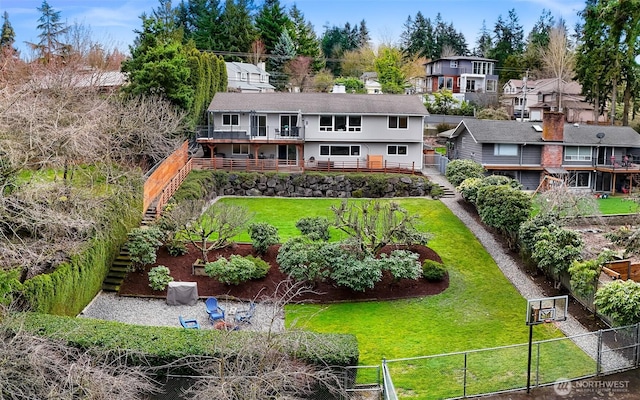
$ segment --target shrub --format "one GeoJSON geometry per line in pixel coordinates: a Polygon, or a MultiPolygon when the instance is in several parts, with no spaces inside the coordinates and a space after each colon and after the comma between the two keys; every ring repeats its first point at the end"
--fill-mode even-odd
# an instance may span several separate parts
{"type": "Polygon", "coordinates": [[[422,271],[420,263],[418,262],[419,254],[406,250],[395,250],[388,256],[385,254],[381,254],[379,262],[382,264],[382,270],[389,270],[395,280],[406,279],[417,280],[421,275],[422,271]]]}
{"type": "Polygon", "coordinates": [[[259,254],[264,254],[268,250],[269,246],[277,244],[280,240],[277,228],[271,224],[265,223],[254,223],[249,226],[249,234],[252,240],[252,244],[253,246],[259,254]]]}
{"type": "Polygon", "coordinates": [[[254,263],[255,267],[254,273],[252,274],[251,279],[260,279],[265,277],[268,273],[271,266],[265,261],[263,259],[251,256],[246,256],[245,259],[249,260],[254,263]]]}
{"type": "Polygon", "coordinates": [[[459,185],[466,179],[471,178],[483,178],[485,171],[481,164],[471,160],[453,160],[448,163],[445,176],[452,185],[457,187],[459,185]]]}
{"type": "Polygon", "coordinates": [[[205,263],[205,273],[209,276],[227,285],[238,285],[252,278],[255,272],[256,267],[254,262],[238,255],[231,255],[229,259],[221,258],[213,262],[205,263]]]}
{"type": "Polygon", "coordinates": [[[422,274],[424,278],[430,281],[439,281],[443,280],[447,273],[446,268],[443,264],[434,260],[427,259],[423,262],[422,267],[422,274]]]}
{"type": "Polygon", "coordinates": [[[330,248],[330,246],[339,246],[336,244],[327,244],[323,242],[315,242],[306,237],[294,237],[283,244],[280,248],[276,259],[282,272],[288,275],[293,279],[300,282],[313,282],[319,280],[324,280],[328,274],[327,266],[329,261],[323,254],[327,253],[326,249],[330,248]]]}
{"type": "Polygon", "coordinates": [[[325,217],[303,217],[296,222],[296,228],[299,229],[302,234],[307,236],[313,240],[323,240],[327,241],[330,235],[329,232],[330,221],[325,217]]]}
{"type": "Polygon", "coordinates": [[[456,189],[460,192],[463,198],[467,201],[475,204],[477,200],[477,193],[481,185],[482,179],[475,177],[473,178],[468,178],[463,181],[460,185],[458,185],[456,189]]]}
{"type": "Polygon", "coordinates": [[[609,316],[619,325],[628,325],[640,322],[640,284],[630,280],[625,281],[617,280],[606,285],[596,292],[594,303],[601,313],[609,316]]]}
{"type": "Polygon", "coordinates": [[[584,244],[579,234],[573,231],[559,227],[555,225],[547,227],[542,227],[538,233],[534,237],[535,243],[533,247],[532,256],[538,267],[547,273],[548,276],[557,279],[562,272],[566,271],[573,261],[580,258],[582,249],[584,244]]]}
{"type": "Polygon", "coordinates": [[[531,207],[531,197],[527,194],[521,191],[502,184],[501,186],[483,186],[478,191],[476,206],[482,222],[499,230],[506,238],[511,248],[515,247],[517,243],[517,236],[521,224],[529,218],[531,207]]]}
{"type": "Polygon", "coordinates": [[[556,213],[552,212],[538,214],[532,218],[522,223],[520,226],[518,234],[521,249],[526,254],[530,255],[533,251],[534,246],[536,242],[536,234],[545,227],[551,229],[552,225],[556,229],[559,217],[556,213]]]}
{"type": "Polygon", "coordinates": [[[362,259],[357,258],[355,254],[347,252],[343,250],[338,262],[333,265],[331,270],[330,277],[338,286],[343,286],[355,291],[363,291],[374,287],[376,283],[380,281],[382,277],[382,264],[372,257],[368,256],[362,259]]]}
{"type": "Polygon", "coordinates": [[[135,267],[142,267],[146,265],[154,263],[156,260],[156,255],[157,249],[163,244],[160,240],[162,237],[162,231],[157,227],[149,227],[145,228],[134,228],[129,234],[128,248],[130,253],[131,259],[135,267]]]}
{"type": "Polygon", "coordinates": [[[175,239],[171,239],[173,240],[168,241],[165,245],[169,254],[175,257],[184,255],[188,253],[188,250],[186,245],[183,241],[175,239]]]}
{"type": "Polygon", "coordinates": [[[153,290],[157,290],[159,291],[163,290],[167,287],[168,283],[174,280],[170,275],[170,271],[168,267],[161,265],[154,267],[149,271],[148,276],[150,284],[149,285],[153,290]]]}

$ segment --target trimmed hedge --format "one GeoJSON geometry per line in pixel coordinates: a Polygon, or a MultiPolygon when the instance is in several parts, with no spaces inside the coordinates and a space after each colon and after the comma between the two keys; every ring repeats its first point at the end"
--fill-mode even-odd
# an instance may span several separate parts
{"type": "Polygon", "coordinates": [[[60,264],[52,273],[38,275],[24,282],[21,294],[31,311],[61,315],[67,315],[76,316],[93,299],[100,289],[104,279],[108,273],[109,269],[121,246],[127,239],[127,235],[130,230],[139,225],[142,218],[141,188],[135,192],[129,192],[128,197],[124,190],[120,191],[117,196],[111,197],[106,203],[105,209],[100,211],[103,221],[97,224],[95,237],[88,241],[84,249],[77,254],[71,256],[71,261],[60,264]]]}
{"type": "MultiPolygon", "coordinates": [[[[216,330],[203,330],[185,329],[178,327],[158,327],[131,325],[118,322],[31,313],[24,313],[24,319],[18,318],[23,323],[17,328],[24,329],[41,336],[64,341],[73,346],[85,348],[99,347],[104,350],[113,350],[126,349],[140,353],[149,361],[156,365],[163,365],[179,358],[191,355],[220,356],[227,352],[231,355],[236,354],[249,342],[260,340],[267,333],[248,331],[233,332],[234,340],[224,340],[226,347],[219,345],[218,337],[228,337],[230,333],[216,330]]],[[[295,343],[301,343],[305,341],[309,344],[293,355],[313,365],[348,366],[357,365],[359,356],[357,340],[354,335],[344,334],[319,334],[301,331],[287,332],[299,336],[295,343]]]]}

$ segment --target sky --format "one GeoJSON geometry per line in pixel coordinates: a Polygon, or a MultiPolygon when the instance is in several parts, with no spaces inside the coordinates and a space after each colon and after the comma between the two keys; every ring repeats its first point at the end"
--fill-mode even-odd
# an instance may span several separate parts
{"type": "MultiPolygon", "coordinates": [[[[344,26],[348,21],[352,26],[364,19],[374,44],[387,43],[398,43],[408,17],[414,18],[418,11],[433,21],[439,12],[446,23],[453,23],[456,30],[464,33],[470,51],[473,47],[484,22],[490,31],[500,15],[506,20],[510,9],[514,9],[524,30],[525,37],[539,18],[543,9],[550,10],[554,19],[563,18],[571,31],[579,18],[576,13],[584,8],[584,0],[421,0],[280,0],[287,10],[295,3],[320,36],[326,26],[344,26]]],[[[60,11],[62,20],[70,24],[77,22],[90,27],[96,41],[106,44],[108,48],[117,47],[126,52],[136,36],[134,31],[142,26],[139,17],[142,13],[149,13],[159,5],[158,0],[48,0],[48,4],[56,11],[60,11]]],[[[7,10],[10,22],[16,33],[16,46],[22,53],[23,58],[28,58],[30,52],[25,42],[37,42],[39,32],[36,28],[40,14],[36,9],[42,5],[42,0],[0,0],[0,16],[7,10]]],[[[262,4],[262,0],[254,0],[257,5],[262,4]]],[[[174,0],[174,5],[180,1],[174,0]]]]}

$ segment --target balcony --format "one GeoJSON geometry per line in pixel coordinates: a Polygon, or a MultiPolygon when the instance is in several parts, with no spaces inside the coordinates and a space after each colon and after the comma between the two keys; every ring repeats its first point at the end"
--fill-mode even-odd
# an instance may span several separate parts
{"type": "Polygon", "coordinates": [[[249,142],[253,141],[262,142],[295,142],[304,141],[304,127],[282,127],[260,126],[233,126],[217,127],[205,126],[199,128],[197,132],[197,141],[201,143],[214,142],[238,142],[236,141],[249,142]]]}

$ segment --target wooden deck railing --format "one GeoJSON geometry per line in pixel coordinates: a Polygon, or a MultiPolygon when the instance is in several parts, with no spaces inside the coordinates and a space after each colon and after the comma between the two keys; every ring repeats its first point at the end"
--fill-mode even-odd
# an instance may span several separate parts
{"type": "Polygon", "coordinates": [[[345,172],[372,172],[413,174],[421,172],[416,169],[415,163],[394,163],[385,161],[376,163],[368,163],[360,160],[352,161],[342,161],[328,160],[299,163],[291,160],[267,159],[237,159],[213,157],[215,158],[196,158],[192,159],[194,169],[208,169],[234,171],[276,171],[289,172],[304,171],[345,172]]]}

